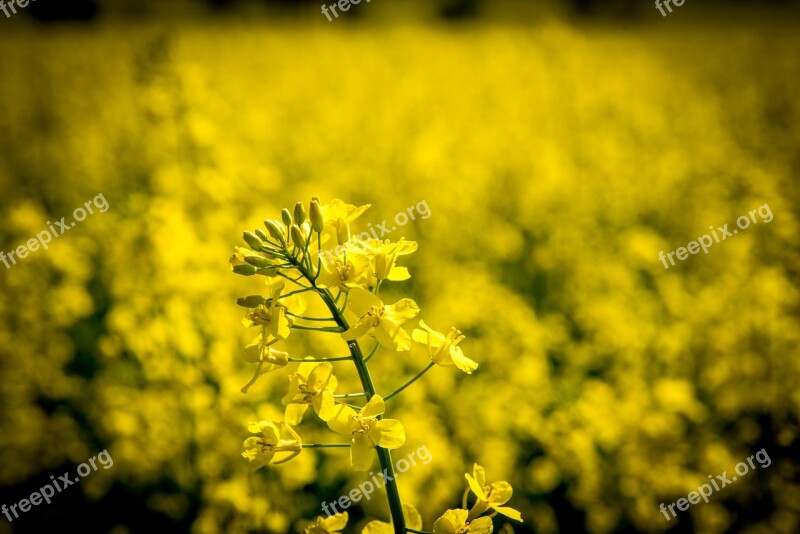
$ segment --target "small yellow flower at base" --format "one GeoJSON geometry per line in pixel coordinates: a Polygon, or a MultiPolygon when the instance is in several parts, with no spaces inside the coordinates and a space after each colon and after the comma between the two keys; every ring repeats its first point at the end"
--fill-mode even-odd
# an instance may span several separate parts
{"type": "Polygon", "coordinates": [[[380,395],[374,395],[364,407],[357,412],[348,406],[341,404],[335,407],[334,414],[327,422],[328,426],[335,432],[351,439],[351,464],[356,471],[367,471],[374,461],[374,447],[379,446],[386,449],[397,449],[405,443],[405,432],[403,426],[398,420],[377,418],[385,412],[385,403],[380,395]]]}
{"type": "Polygon", "coordinates": [[[511,499],[513,492],[511,485],[507,481],[494,482],[488,485],[485,483],[485,471],[483,467],[475,463],[473,467],[473,475],[465,474],[467,480],[470,488],[476,496],[479,499],[470,512],[471,517],[479,515],[490,508],[496,512],[506,516],[517,521],[523,522],[520,512],[512,508],[501,506],[511,499]]]}
{"type": "Polygon", "coordinates": [[[350,291],[347,309],[358,318],[357,323],[341,335],[346,340],[350,341],[368,334],[374,336],[382,347],[396,351],[405,351],[411,348],[411,336],[400,325],[415,317],[419,312],[419,308],[413,300],[406,298],[402,299],[391,305],[385,305],[377,296],[361,288],[355,288],[350,291]]]}
{"type": "Polygon", "coordinates": [[[481,517],[467,523],[468,511],[461,509],[448,510],[438,519],[434,522],[433,531],[434,534],[490,534],[493,530],[493,525],[490,517],[481,517]]]}
{"type": "MultiPolygon", "coordinates": [[[[406,527],[411,529],[422,530],[423,526],[421,516],[414,506],[407,504],[403,504],[403,509],[406,527]]],[[[394,529],[391,523],[375,520],[367,524],[362,530],[362,534],[394,534],[394,529]]]]}
{"type": "Polygon", "coordinates": [[[289,390],[282,400],[282,404],[286,406],[285,421],[293,426],[300,423],[308,406],[311,405],[322,420],[326,421],[333,415],[335,403],[333,395],[337,386],[337,379],[332,373],[333,366],[329,363],[302,362],[299,366],[297,371],[289,376],[290,383],[289,390]]]}
{"type": "Polygon", "coordinates": [[[249,431],[253,433],[261,433],[260,437],[249,437],[244,442],[242,456],[250,460],[250,469],[253,473],[262,467],[271,463],[275,465],[289,461],[300,453],[302,449],[302,441],[299,435],[285,422],[262,421],[257,423],[249,423],[249,431]]]}
{"type": "Polygon", "coordinates": [[[477,363],[465,356],[462,350],[458,345],[465,338],[457,328],[451,328],[446,336],[434,330],[420,320],[420,325],[422,329],[415,329],[412,334],[414,341],[426,345],[431,359],[435,363],[443,367],[450,367],[455,366],[466,374],[470,374],[478,367],[477,363]]]}
{"type": "Polygon", "coordinates": [[[304,529],[303,534],[341,534],[342,529],[344,529],[348,521],[348,515],[347,511],[342,513],[338,513],[326,518],[318,517],[316,518],[314,523],[304,529]]]}

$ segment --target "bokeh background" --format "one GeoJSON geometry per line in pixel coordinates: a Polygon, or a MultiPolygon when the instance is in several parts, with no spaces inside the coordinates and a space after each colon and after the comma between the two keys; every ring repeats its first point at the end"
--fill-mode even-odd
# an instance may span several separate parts
{"type": "MultiPolygon", "coordinates": [[[[250,474],[240,453],[248,421],[280,416],[286,373],[265,376],[245,396],[239,391],[253,370],[240,356],[247,334],[234,298],[261,290],[263,281],[233,275],[227,260],[245,230],[310,196],[371,205],[360,231],[425,200],[432,216],[411,222],[391,235],[419,241],[419,252],[406,258],[413,279],[386,287],[387,298],[410,296],[422,306],[421,318],[441,331],[457,324],[468,337],[461,347],[481,365],[472,377],[439,367],[390,404],[390,416],[402,420],[410,437],[397,459],[425,444],[434,460],[399,477],[401,495],[421,511],[427,531],[445,509],[458,507],[473,461],[486,466],[489,480],[508,480],[525,521],[515,532],[705,532],[792,533],[800,531],[800,365],[798,358],[800,115],[797,3],[686,3],[663,18],[649,2],[363,2],[330,24],[315,2],[38,2],[10,18],[0,15],[0,249],[8,252],[100,193],[110,205],[9,270],[0,265],[0,501],[9,505],[106,448],[115,462],[13,522],[0,520],[0,532],[42,532],[64,527],[83,532],[292,533],[364,478],[348,469],[346,452],[308,450],[288,464],[250,474]],[[766,203],[775,216],[666,271],[657,257],[766,203]],[[773,460],[668,523],[658,510],[763,448],[773,460]]],[[[427,363],[424,353],[380,353],[371,364],[380,392],[389,392],[427,363]]],[[[345,347],[321,335],[294,335],[284,346],[296,354],[334,354],[345,347]]],[[[350,533],[370,518],[389,518],[383,495],[350,509],[350,533]]],[[[299,429],[311,441],[332,441],[325,428],[310,421],[299,429]]],[[[354,371],[346,364],[336,367],[344,385],[354,384],[354,371]]]]}

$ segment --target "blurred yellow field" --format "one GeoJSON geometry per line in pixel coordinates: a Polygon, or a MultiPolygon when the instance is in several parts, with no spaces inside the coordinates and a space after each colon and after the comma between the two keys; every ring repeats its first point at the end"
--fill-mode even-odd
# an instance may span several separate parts
{"type": "MultiPolygon", "coordinates": [[[[1,21],[0,176],[0,251],[12,251],[101,194],[108,205],[11,266],[0,265],[0,504],[17,502],[49,480],[106,449],[114,464],[13,521],[0,520],[0,532],[39,532],[60,524],[85,532],[139,533],[151,529],[198,533],[300,532],[333,501],[371,478],[352,469],[345,449],[305,449],[289,462],[251,472],[241,454],[250,421],[282,420],[289,371],[265,374],[242,395],[254,369],[242,348],[252,341],[236,298],[267,293],[267,276],[234,276],[229,260],[245,231],[266,230],[263,221],[312,198],[372,206],[352,224],[352,233],[417,242],[420,249],[402,259],[411,279],[380,286],[384,303],[411,297],[422,311],[406,326],[410,333],[421,319],[440,333],[456,326],[466,338],[457,346],[479,366],[470,374],[437,365],[386,406],[386,416],[403,422],[406,442],[392,454],[395,461],[423,449],[431,456],[397,477],[400,496],[418,510],[426,533],[446,510],[458,508],[475,462],[485,467],[489,481],[509,481],[523,524],[497,515],[495,533],[508,523],[515,532],[800,532],[800,376],[798,312],[799,59],[796,14],[735,10],[717,18],[693,17],[690,1],[664,19],[648,5],[643,21],[571,21],[552,14],[494,17],[456,24],[402,15],[374,3],[351,10],[376,20],[327,22],[312,5],[313,19],[197,18],[101,20],[90,25],[35,25],[21,18],[1,21]],[[659,257],[766,203],[774,215],[666,269],[659,257]],[[762,450],[771,460],[673,518],[659,510],[762,450]]],[[[405,352],[380,349],[369,364],[378,393],[391,393],[431,362],[423,343],[405,352]]],[[[347,343],[325,333],[295,331],[275,346],[295,357],[347,355],[347,343]]],[[[347,533],[390,517],[386,497],[380,491],[350,507],[347,533]]],[[[296,429],[306,443],[331,442],[336,436],[310,409],[296,429]]],[[[355,367],[346,361],[333,363],[339,392],[362,391],[355,367]]],[[[322,313],[325,306],[308,298],[307,315],[322,313]]]]}

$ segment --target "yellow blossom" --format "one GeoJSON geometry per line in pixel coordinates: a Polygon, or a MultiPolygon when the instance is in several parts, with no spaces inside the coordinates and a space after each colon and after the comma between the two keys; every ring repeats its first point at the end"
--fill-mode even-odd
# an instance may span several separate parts
{"type": "Polygon", "coordinates": [[[473,469],[473,475],[465,474],[467,480],[470,488],[477,497],[478,501],[469,512],[470,517],[474,517],[479,515],[490,508],[496,512],[518,521],[522,522],[522,518],[520,512],[512,508],[501,506],[510,500],[513,490],[510,484],[506,481],[494,482],[488,485],[485,483],[485,471],[483,467],[475,463],[473,469]]]}
{"type": "Polygon", "coordinates": [[[351,439],[351,463],[355,470],[364,471],[369,470],[374,458],[373,451],[374,447],[378,446],[388,449],[395,449],[401,447],[405,441],[405,431],[402,425],[398,420],[377,418],[385,412],[385,403],[380,395],[374,395],[364,407],[357,412],[348,406],[341,404],[336,406],[334,414],[327,422],[328,426],[337,433],[351,439]]]}
{"type": "Polygon", "coordinates": [[[434,534],[464,534],[468,533],[475,534],[490,534],[493,530],[493,525],[490,517],[481,517],[469,522],[467,521],[468,511],[461,509],[451,510],[446,511],[443,515],[434,522],[433,531],[434,534]]]}
{"type": "Polygon", "coordinates": [[[278,300],[285,285],[281,283],[276,285],[271,297],[265,304],[260,304],[248,313],[243,321],[244,326],[261,326],[261,342],[268,346],[280,340],[285,339],[290,335],[290,328],[293,321],[288,317],[286,306],[278,300]]]}
{"type": "Polygon", "coordinates": [[[366,256],[370,260],[372,279],[370,283],[371,288],[383,280],[400,281],[410,279],[408,268],[396,266],[397,257],[410,254],[416,251],[418,247],[417,243],[413,241],[407,241],[402,237],[399,242],[393,243],[388,240],[370,239],[350,244],[348,250],[354,255],[366,256]]]}
{"type": "Polygon", "coordinates": [[[289,376],[290,383],[289,390],[282,400],[282,404],[286,406],[285,418],[288,423],[294,425],[299,424],[308,406],[312,406],[317,414],[323,421],[327,421],[333,414],[335,401],[333,395],[337,386],[337,379],[332,373],[333,366],[328,362],[323,363],[303,362],[298,366],[298,370],[289,376]]]}
{"type": "Polygon", "coordinates": [[[352,326],[342,335],[345,340],[353,340],[369,334],[375,337],[381,346],[390,350],[401,351],[409,350],[411,345],[411,337],[400,325],[416,316],[420,310],[417,305],[412,299],[404,298],[391,305],[385,305],[377,296],[361,288],[355,288],[350,291],[348,310],[358,318],[356,324],[352,326]]]}
{"type": "Polygon", "coordinates": [[[258,433],[262,435],[247,438],[244,442],[244,450],[241,455],[249,460],[251,471],[255,471],[270,463],[276,465],[290,460],[299,454],[302,449],[302,441],[299,435],[285,422],[262,421],[257,423],[251,422],[248,427],[251,433],[258,433]]]}
{"type": "Polygon", "coordinates": [[[429,356],[433,362],[443,367],[450,367],[455,366],[465,373],[470,374],[478,367],[477,363],[465,356],[462,350],[458,345],[465,338],[457,328],[451,328],[446,336],[434,330],[420,320],[419,326],[423,329],[415,329],[412,333],[414,341],[427,345],[429,356]]]}
{"type": "Polygon", "coordinates": [[[354,205],[348,204],[339,199],[334,199],[330,204],[322,205],[320,207],[326,226],[330,226],[336,233],[339,244],[345,244],[350,238],[350,232],[349,223],[355,220],[368,209],[371,205],[366,205],[358,207],[354,205]]]}
{"type": "Polygon", "coordinates": [[[347,525],[348,519],[348,512],[342,512],[325,518],[319,517],[316,518],[314,523],[304,529],[303,534],[340,534],[342,530],[347,525]]]}
{"type": "Polygon", "coordinates": [[[323,262],[317,282],[317,286],[325,288],[337,288],[347,292],[352,288],[359,287],[363,288],[367,287],[369,263],[367,257],[349,254],[346,260],[341,256],[327,256],[323,262]]]}

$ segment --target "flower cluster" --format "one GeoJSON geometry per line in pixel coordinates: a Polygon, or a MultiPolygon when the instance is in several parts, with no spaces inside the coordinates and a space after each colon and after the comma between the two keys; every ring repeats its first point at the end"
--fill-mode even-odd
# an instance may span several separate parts
{"type": "MultiPolygon", "coordinates": [[[[285,406],[283,420],[251,423],[249,429],[257,435],[245,439],[243,454],[253,471],[269,464],[276,465],[291,460],[305,448],[349,447],[351,466],[358,471],[369,471],[377,452],[383,472],[392,472],[390,451],[403,446],[407,437],[401,421],[384,417],[387,401],[399,394],[435,366],[454,367],[470,375],[478,366],[459,346],[466,336],[453,326],[446,335],[421,322],[410,333],[406,325],[421,312],[415,301],[407,297],[387,304],[378,296],[383,283],[407,280],[411,275],[407,268],[397,263],[417,249],[417,243],[403,239],[393,242],[374,239],[354,244],[350,239],[350,224],[370,206],[356,206],[337,200],[324,206],[314,197],[307,208],[299,201],[292,212],[284,208],[279,219],[265,220],[263,229],[243,233],[246,247],[236,247],[230,261],[234,273],[245,276],[265,276],[265,294],[242,297],[236,302],[247,310],[242,324],[257,331],[255,337],[244,349],[246,361],[256,365],[252,378],[241,390],[246,393],[261,375],[299,364],[288,376],[289,388],[281,402],[285,406]],[[428,353],[430,364],[393,392],[381,397],[375,390],[368,364],[379,348],[394,352],[408,352],[415,343],[428,353]],[[349,356],[306,356],[298,359],[274,347],[298,330],[339,335],[349,352],[349,356]],[[304,443],[293,427],[301,424],[309,407],[343,440],[336,443],[304,443]],[[338,381],[333,369],[336,361],[355,365],[363,391],[337,394],[338,381]],[[305,316],[306,298],[319,299],[329,314],[323,317],[305,316]],[[322,254],[323,244],[338,243],[335,254],[322,254]],[[363,399],[362,406],[348,404],[344,400],[363,399]],[[372,347],[366,357],[362,344],[372,347]]],[[[465,492],[464,509],[448,510],[434,525],[434,533],[492,532],[491,517],[478,517],[490,510],[522,521],[517,511],[502,506],[511,497],[511,487],[504,482],[485,485],[482,468],[476,465],[473,477],[467,476],[478,502],[467,512],[465,492]]],[[[387,491],[393,524],[374,521],[363,530],[368,534],[422,529],[421,517],[411,505],[401,503],[396,492],[387,491]]],[[[319,519],[305,530],[309,533],[337,532],[347,524],[346,513],[319,519]]]]}

